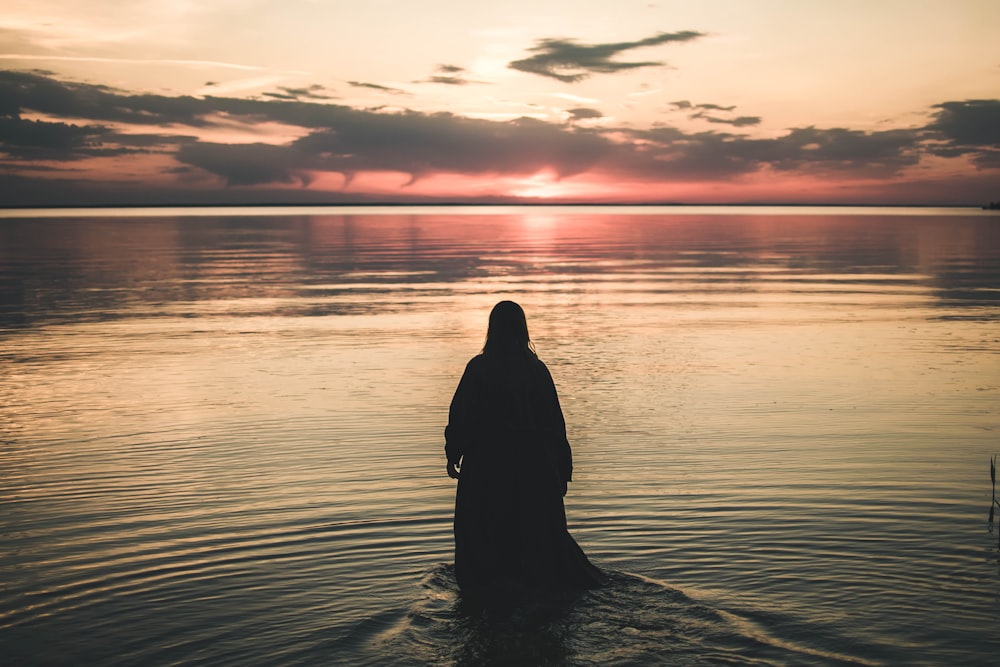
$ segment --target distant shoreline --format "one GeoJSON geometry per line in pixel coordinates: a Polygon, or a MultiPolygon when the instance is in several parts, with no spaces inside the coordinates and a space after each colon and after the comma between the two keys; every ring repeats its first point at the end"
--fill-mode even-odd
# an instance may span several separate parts
{"type": "Polygon", "coordinates": [[[0,205],[0,210],[81,209],[220,208],[404,208],[459,207],[485,208],[490,207],[575,207],[586,208],[609,207],[669,207],[703,208],[716,207],[767,208],[779,207],[792,208],[964,208],[990,210],[997,210],[989,205],[971,204],[932,204],[808,203],[739,203],[641,202],[637,203],[615,202],[526,202],[522,201],[504,202],[464,202],[460,201],[422,202],[365,202],[334,202],[330,203],[308,202],[283,203],[279,202],[261,203],[148,203],[144,204],[126,203],[92,204],[34,204],[0,205]]]}

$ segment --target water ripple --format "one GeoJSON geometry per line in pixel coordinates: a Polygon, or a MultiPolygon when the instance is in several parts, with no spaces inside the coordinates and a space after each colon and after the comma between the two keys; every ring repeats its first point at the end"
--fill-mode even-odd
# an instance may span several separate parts
{"type": "Polygon", "coordinates": [[[637,215],[510,212],[482,215],[426,214],[0,220],[0,655],[10,664],[457,665],[503,664],[986,665],[996,654],[997,535],[987,530],[988,464],[1000,425],[996,396],[1000,345],[996,332],[1000,232],[992,219],[960,215],[668,214],[646,210],[637,215]],[[442,428],[460,368],[482,344],[485,312],[501,296],[525,303],[537,348],[554,373],[574,446],[575,473],[566,502],[571,531],[594,561],[612,574],[611,586],[582,595],[475,608],[458,596],[450,568],[453,483],[444,476],[442,428]]]}

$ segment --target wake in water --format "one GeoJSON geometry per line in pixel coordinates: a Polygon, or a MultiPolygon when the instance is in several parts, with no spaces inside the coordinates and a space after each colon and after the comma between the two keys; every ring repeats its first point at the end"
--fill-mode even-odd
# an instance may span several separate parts
{"type": "Polygon", "coordinates": [[[774,636],[751,618],[712,608],[661,582],[625,572],[607,571],[609,582],[605,587],[589,591],[513,596],[470,601],[460,595],[451,565],[439,565],[427,572],[420,585],[420,597],[406,613],[388,615],[359,625],[347,640],[353,650],[372,657],[369,665],[433,665],[462,667],[578,665],[582,666],[683,665],[858,665],[878,664],[856,657],[804,645],[774,636]]]}

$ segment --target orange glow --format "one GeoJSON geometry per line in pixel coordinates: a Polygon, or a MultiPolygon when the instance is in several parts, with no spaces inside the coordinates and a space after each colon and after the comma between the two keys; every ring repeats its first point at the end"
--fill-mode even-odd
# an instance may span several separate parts
{"type": "Polygon", "coordinates": [[[524,180],[524,187],[515,187],[509,191],[511,195],[519,197],[545,199],[552,199],[565,198],[571,195],[572,184],[560,182],[555,174],[542,172],[524,180]]]}
{"type": "MultiPolygon", "coordinates": [[[[361,172],[345,183],[343,174],[313,171],[310,189],[368,196],[395,198],[507,198],[552,202],[671,203],[879,203],[884,200],[886,187],[893,188],[909,201],[920,202],[920,183],[910,183],[910,177],[901,176],[894,179],[860,178],[855,175],[814,175],[766,170],[752,175],[727,181],[655,181],[624,177],[604,171],[593,171],[561,179],[548,171],[526,176],[438,173],[420,177],[412,181],[410,175],[397,172],[361,172]]],[[[927,174],[924,178],[934,178],[937,185],[953,181],[957,199],[976,184],[953,172],[941,172],[935,175],[927,174]]],[[[282,186],[286,189],[298,189],[298,186],[282,186]]]]}
{"type": "Polygon", "coordinates": [[[305,184],[301,181],[234,186],[227,186],[224,178],[192,166],[178,172],[177,158],[166,153],[134,154],[89,157],[71,162],[48,160],[35,163],[62,177],[84,182],[114,183],[138,190],[144,187],[181,188],[202,193],[220,191],[237,202],[243,193],[265,188],[275,201],[294,201],[298,196],[307,194],[314,199],[325,193],[348,199],[483,201],[515,200],[525,202],[742,204],[747,203],[882,204],[894,201],[917,204],[943,204],[940,193],[946,190],[955,205],[978,201],[977,193],[990,187],[990,172],[978,172],[964,159],[930,161],[893,177],[863,177],[850,173],[804,174],[800,172],[767,170],[728,180],[658,180],[597,169],[561,179],[549,169],[529,175],[438,172],[415,177],[399,171],[368,171],[347,175],[326,171],[298,172],[308,176],[305,184]]]}

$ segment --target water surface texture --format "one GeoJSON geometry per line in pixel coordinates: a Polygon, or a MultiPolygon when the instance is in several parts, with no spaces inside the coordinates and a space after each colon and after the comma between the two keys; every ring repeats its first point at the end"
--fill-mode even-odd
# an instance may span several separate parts
{"type": "Polygon", "coordinates": [[[965,210],[559,208],[78,211],[52,216],[6,212],[0,219],[0,660],[9,664],[276,665],[988,665],[1000,654],[1000,557],[989,524],[989,459],[1000,447],[1000,217],[965,210]],[[474,608],[458,597],[451,568],[453,482],[446,477],[442,434],[452,393],[466,361],[481,348],[489,308],[506,297],[524,305],[533,337],[559,388],[577,466],[566,504],[571,531],[594,562],[612,575],[607,589],[474,608]]]}

